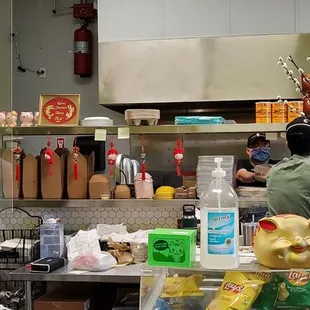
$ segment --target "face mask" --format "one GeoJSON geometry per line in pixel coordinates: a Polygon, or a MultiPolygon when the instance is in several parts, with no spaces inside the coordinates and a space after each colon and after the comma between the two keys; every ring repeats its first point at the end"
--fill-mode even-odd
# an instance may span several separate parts
{"type": "Polygon", "coordinates": [[[271,153],[271,151],[269,147],[262,147],[260,148],[256,148],[252,150],[252,154],[251,158],[256,161],[259,162],[263,163],[268,161],[270,157],[271,153]]]}

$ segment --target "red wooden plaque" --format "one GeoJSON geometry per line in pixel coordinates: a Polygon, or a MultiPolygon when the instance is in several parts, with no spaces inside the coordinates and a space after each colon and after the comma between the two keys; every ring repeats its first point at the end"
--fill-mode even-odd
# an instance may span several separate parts
{"type": "Polygon", "coordinates": [[[79,124],[80,104],[80,95],[40,95],[40,109],[39,126],[76,126],[79,124]]]}

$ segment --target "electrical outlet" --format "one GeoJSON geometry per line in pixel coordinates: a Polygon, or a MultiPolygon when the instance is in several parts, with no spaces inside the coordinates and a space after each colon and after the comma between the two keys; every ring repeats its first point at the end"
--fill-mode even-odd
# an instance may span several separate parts
{"type": "Polygon", "coordinates": [[[40,69],[39,67],[40,74],[39,74],[41,78],[45,78],[47,74],[46,72],[46,68],[41,67],[40,69]]]}

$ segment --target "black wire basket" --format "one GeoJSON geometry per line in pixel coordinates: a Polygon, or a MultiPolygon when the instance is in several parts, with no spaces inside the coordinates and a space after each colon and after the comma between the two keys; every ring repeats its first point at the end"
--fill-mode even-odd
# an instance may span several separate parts
{"type": "MultiPolygon", "coordinates": [[[[18,208],[14,208],[14,210],[18,210],[27,214],[30,218],[36,219],[37,223],[34,224],[32,228],[22,229],[6,229],[0,230],[0,270],[13,270],[37,259],[40,257],[40,233],[39,226],[43,223],[43,219],[39,216],[35,216],[31,215],[26,211],[22,209],[18,208]]],[[[0,210],[2,212],[7,209],[0,210]]]]}
{"type": "MultiPolygon", "coordinates": [[[[6,229],[0,230],[0,304],[4,305],[13,310],[22,309],[25,302],[24,287],[24,283],[20,281],[10,281],[9,272],[40,258],[40,226],[43,222],[43,219],[39,216],[34,216],[22,209],[17,207],[12,210],[17,210],[24,213],[28,216],[33,219],[32,228],[28,228],[6,229]]],[[[32,288],[33,298],[44,294],[45,290],[45,286],[40,282],[32,282],[32,288]]],[[[7,208],[0,210],[2,212],[10,208],[7,208]]]]}

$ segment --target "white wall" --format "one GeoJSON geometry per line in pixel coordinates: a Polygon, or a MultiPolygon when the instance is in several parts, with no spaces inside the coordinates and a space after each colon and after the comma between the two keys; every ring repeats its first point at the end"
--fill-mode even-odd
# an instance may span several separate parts
{"type": "Polygon", "coordinates": [[[0,109],[3,110],[7,110],[11,108],[11,41],[10,37],[11,27],[11,0],[1,0],[0,3],[0,73],[0,109]]]}
{"type": "Polygon", "coordinates": [[[129,0],[98,0],[99,10],[99,41],[129,40],[211,36],[246,35],[310,32],[309,16],[310,12],[310,0],[304,0],[129,0]]]}

